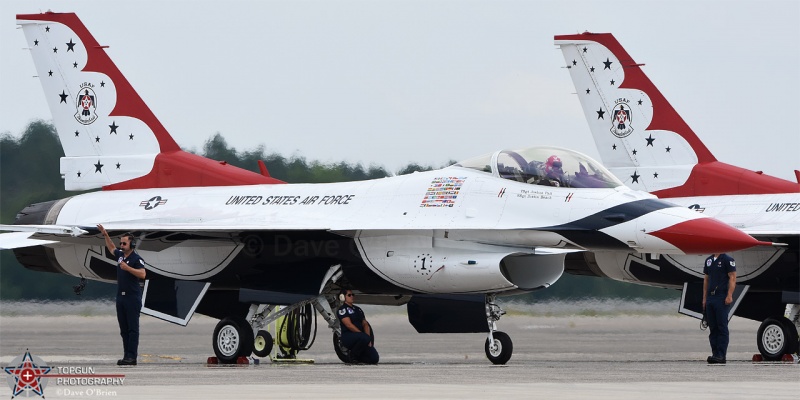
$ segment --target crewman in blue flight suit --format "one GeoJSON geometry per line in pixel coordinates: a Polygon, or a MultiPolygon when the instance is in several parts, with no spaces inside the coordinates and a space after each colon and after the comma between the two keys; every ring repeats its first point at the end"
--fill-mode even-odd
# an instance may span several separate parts
{"type": "Polygon", "coordinates": [[[129,233],[124,234],[120,239],[119,248],[116,247],[103,226],[99,223],[97,227],[104,236],[107,248],[117,262],[117,285],[116,308],[121,338],[122,336],[124,354],[122,359],[118,360],[117,365],[124,366],[136,366],[139,340],[139,319],[142,306],[142,293],[139,282],[146,278],[145,262],[135,251],[135,237],[129,233]]]}
{"type": "Polygon", "coordinates": [[[729,343],[728,316],[736,283],[736,269],[734,259],[726,254],[714,254],[705,260],[704,269],[703,298],[702,302],[706,320],[710,329],[709,338],[712,354],[707,359],[708,364],[725,364],[727,348],[729,343]]]}
{"type": "Polygon", "coordinates": [[[379,355],[374,345],[371,333],[371,325],[367,322],[363,310],[359,307],[354,305],[354,293],[350,290],[342,290],[338,298],[344,303],[337,309],[337,316],[341,325],[341,344],[349,350],[352,362],[358,362],[368,364],[377,364],[379,360],[379,355]]]}

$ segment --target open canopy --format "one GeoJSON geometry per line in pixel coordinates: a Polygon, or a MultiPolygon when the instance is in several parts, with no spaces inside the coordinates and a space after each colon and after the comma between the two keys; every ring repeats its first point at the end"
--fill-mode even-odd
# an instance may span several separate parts
{"type": "Polygon", "coordinates": [[[466,160],[458,163],[453,166],[475,169],[502,178],[532,184],[578,188],[612,188],[624,185],[619,180],[598,162],[583,154],[575,151],[562,148],[541,146],[517,150],[503,150],[466,160]]]}

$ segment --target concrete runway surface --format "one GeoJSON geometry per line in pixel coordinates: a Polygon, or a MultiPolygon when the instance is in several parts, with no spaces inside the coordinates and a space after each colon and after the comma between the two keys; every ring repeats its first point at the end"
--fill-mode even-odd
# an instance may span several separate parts
{"type": "MultiPolygon", "coordinates": [[[[374,326],[381,360],[378,366],[343,365],[332,349],[331,334],[320,317],[320,329],[313,347],[299,356],[315,360],[313,364],[275,364],[266,359],[259,365],[239,366],[207,366],[206,359],[214,354],[210,341],[217,320],[195,315],[187,328],[142,316],[139,366],[118,368],[115,363],[123,351],[114,315],[86,316],[74,315],[0,316],[0,364],[5,367],[28,350],[50,366],[85,374],[89,367],[95,375],[125,374],[122,386],[61,385],[50,377],[44,392],[47,398],[376,398],[404,399],[509,398],[641,399],[712,398],[737,399],[797,399],[800,394],[800,364],[750,362],[752,355],[757,352],[755,341],[758,322],[735,318],[731,323],[731,339],[727,366],[710,366],[704,361],[709,354],[707,332],[699,330],[699,321],[680,315],[640,316],[624,315],[603,317],[506,315],[499,322],[500,329],[512,336],[514,355],[506,366],[493,366],[484,355],[485,334],[417,334],[407,321],[404,309],[367,309],[367,317],[374,326]]],[[[10,386],[0,384],[0,397],[11,396],[10,386]]]]}

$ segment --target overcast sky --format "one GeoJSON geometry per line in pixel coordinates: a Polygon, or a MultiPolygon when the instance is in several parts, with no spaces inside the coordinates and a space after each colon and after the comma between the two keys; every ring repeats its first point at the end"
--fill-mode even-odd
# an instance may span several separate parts
{"type": "Polygon", "coordinates": [[[572,148],[598,157],[560,51],[553,45],[553,35],[588,31],[613,33],[648,75],[719,160],[794,181],[793,169],[800,169],[800,67],[800,1],[776,1],[290,1],[6,1],[0,7],[0,132],[19,136],[30,120],[51,118],[22,34],[15,26],[15,13],[76,12],[126,77],[181,146],[197,150],[217,131],[237,150],[250,150],[263,144],[267,151],[330,162],[344,161],[383,165],[393,172],[410,161],[440,165],[451,159],[464,159],[503,148],[554,145],[572,148]]]}

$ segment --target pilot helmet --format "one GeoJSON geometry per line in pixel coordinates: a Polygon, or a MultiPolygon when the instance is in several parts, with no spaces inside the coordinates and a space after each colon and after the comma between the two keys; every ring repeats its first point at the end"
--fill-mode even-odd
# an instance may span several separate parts
{"type": "Polygon", "coordinates": [[[551,176],[561,176],[563,173],[562,166],[562,162],[560,158],[556,155],[552,155],[546,160],[545,165],[545,171],[546,175],[551,176]]]}

